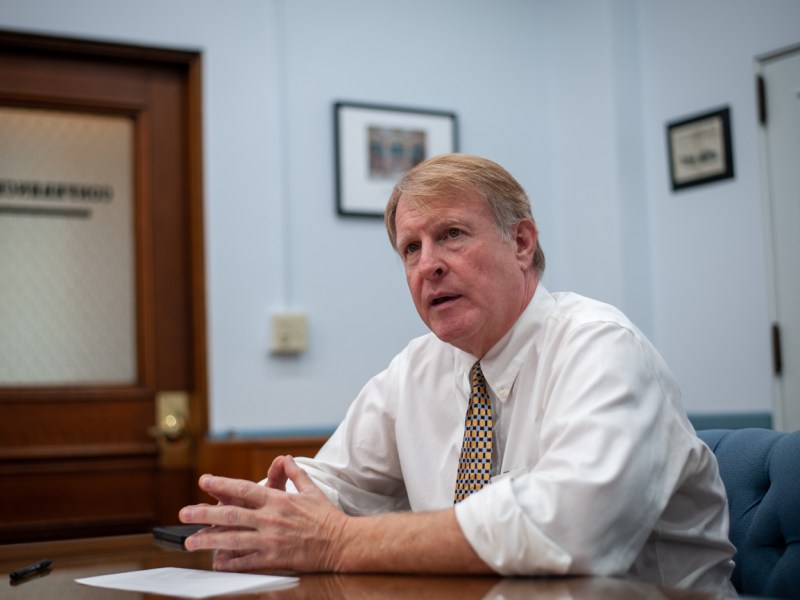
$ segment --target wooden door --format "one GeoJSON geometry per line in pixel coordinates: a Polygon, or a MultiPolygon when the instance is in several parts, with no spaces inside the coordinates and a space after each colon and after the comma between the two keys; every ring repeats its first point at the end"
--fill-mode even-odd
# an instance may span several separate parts
{"type": "MultiPolygon", "coordinates": [[[[0,160],[0,232],[7,232],[0,244],[0,311],[7,311],[0,318],[0,543],[147,531],[155,524],[177,522],[177,508],[196,498],[194,470],[198,441],[207,429],[200,125],[200,54],[196,53],[0,32],[0,116],[37,123],[48,119],[69,129],[58,141],[67,149],[58,156],[68,163],[76,159],[83,129],[74,123],[99,121],[123,132],[131,159],[119,159],[130,172],[128,225],[117,225],[121,234],[99,234],[103,241],[82,251],[91,224],[97,230],[100,213],[125,194],[103,183],[110,172],[101,166],[94,181],[71,181],[67,170],[51,177],[35,158],[27,162],[46,174],[32,177],[23,164],[10,173],[12,159],[0,160]],[[189,409],[184,433],[171,440],[155,431],[157,399],[164,396],[189,409]],[[23,328],[29,303],[19,300],[21,280],[38,280],[45,292],[26,291],[40,312],[23,328]],[[35,235],[58,226],[22,254],[9,241],[26,226],[35,235]],[[117,277],[119,268],[97,260],[108,254],[129,252],[130,274],[117,277]],[[83,352],[99,365],[109,358],[122,369],[84,373],[83,352]],[[94,336],[79,352],[70,345],[94,327],[94,336]],[[64,348],[55,348],[50,336],[66,331],[64,348]],[[102,295],[121,286],[130,290],[105,302],[102,295]],[[74,360],[60,371],[50,368],[62,358],[74,360]],[[30,256],[49,252],[43,267],[30,256]],[[78,272],[92,283],[76,284],[73,271],[78,272]],[[61,297],[61,290],[72,285],[76,295],[61,297]],[[120,328],[122,342],[106,343],[120,328]],[[8,366],[17,359],[23,367],[8,366]]],[[[40,142],[43,155],[54,150],[45,126],[40,142]]],[[[6,139],[6,157],[16,157],[6,139]]]]}

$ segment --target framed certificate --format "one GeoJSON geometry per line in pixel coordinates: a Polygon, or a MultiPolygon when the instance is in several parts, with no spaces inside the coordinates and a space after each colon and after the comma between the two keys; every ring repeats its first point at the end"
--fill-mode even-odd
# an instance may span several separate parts
{"type": "Polygon", "coordinates": [[[667,123],[667,137],[672,189],[677,190],[734,177],[734,170],[730,118],[730,109],[726,107],[721,109],[667,123]]]}

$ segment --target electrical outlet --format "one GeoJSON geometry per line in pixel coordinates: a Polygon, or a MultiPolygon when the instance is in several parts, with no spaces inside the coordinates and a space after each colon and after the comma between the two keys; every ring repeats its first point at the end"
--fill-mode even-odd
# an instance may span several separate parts
{"type": "Polygon", "coordinates": [[[295,354],[299,354],[307,350],[308,346],[307,323],[307,318],[305,313],[299,312],[281,312],[272,315],[272,342],[271,349],[274,354],[282,354],[286,355],[295,354]]]}

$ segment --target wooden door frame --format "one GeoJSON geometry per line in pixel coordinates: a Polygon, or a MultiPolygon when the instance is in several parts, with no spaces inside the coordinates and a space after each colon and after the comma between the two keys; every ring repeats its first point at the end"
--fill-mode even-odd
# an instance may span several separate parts
{"type": "MultiPolygon", "coordinates": [[[[208,429],[203,194],[202,184],[201,53],[196,51],[151,48],[140,46],[0,31],[0,47],[5,54],[18,52],[20,56],[66,57],[118,64],[135,64],[137,68],[152,65],[157,80],[157,69],[178,69],[185,74],[185,94],[180,98],[186,117],[180,125],[186,150],[181,195],[186,201],[181,208],[183,212],[161,215],[159,211],[177,210],[153,201],[152,190],[143,184],[154,181],[148,161],[144,160],[145,145],[152,141],[145,133],[158,123],[143,123],[141,119],[159,118],[146,111],[137,114],[136,107],[107,98],[95,101],[82,97],[74,101],[76,107],[117,114],[128,113],[134,116],[136,148],[134,154],[136,257],[135,275],[136,303],[137,379],[131,386],[107,386],[0,387],[0,408],[5,405],[7,414],[22,411],[31,406],[68,401],[84,402],[88,404],[110,397],[133,403],[151,400],[157,392],[171,389],[175,377],[171,375],[169,360],[156,362],[154,350],[159,342],[156,338],[165,334],[173,346],[183,346],[183,364],[187,364],[190,414],[187,431],[195,446],[190,467],[195,467],[199,443],[208,429]],[[161,217],[187,220],[186,239],[173,241],[158,231],[161,217]],[[181,277],[187,292],[168,299],[171,307],[154,300],[158,288],[164,288],[172,277],[181,277]],[[155,245],[184,243],[177,264],[155,265],[164,253],[157,255],[155,245]],[[180,335],[170,331],[175,315],[183,315],[184,310],[191,339],[178,343],[180,335]]],[[[33,443],[0,448],[0,461],[8,473],[21,472],[43,456],[43,448],[33,443]]],[[[37,94],[15,93],[4,88],[0,93],[3,104],[69,109],[69,98],[55,98],[51,101],[37,94]]],[[[135,456],[156,455],[159,447],[157,440],[144,440],[120,445],[112,451],[133,461],[135,456]]],[[[103,453],[103,444],[74,444],[67,447],[49,446],[47,452],[68,452],[73,460],[96,458],[103,453]]],[[[174,506],[158,506],[156,519],[161,523],[175,517],[174,506]]],[[[168,472],[160,475],[158,486],[178,485],[168,472]]]]}

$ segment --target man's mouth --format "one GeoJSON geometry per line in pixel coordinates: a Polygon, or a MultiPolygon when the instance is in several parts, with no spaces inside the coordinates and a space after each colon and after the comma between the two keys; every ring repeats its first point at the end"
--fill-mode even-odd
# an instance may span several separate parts
{"type": "Polygon", "coordinates": [[[431,303],[432,306],[437,306],[454,300],[458,298],[458,295],[453,295],[451,296],[441,296],[433,299],[431,303]]]}

